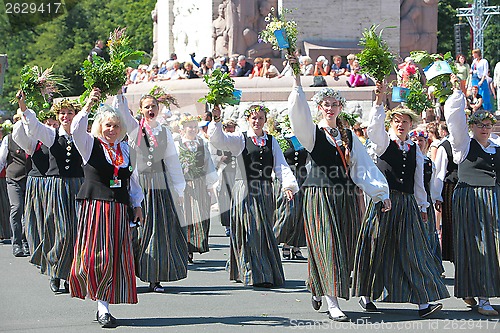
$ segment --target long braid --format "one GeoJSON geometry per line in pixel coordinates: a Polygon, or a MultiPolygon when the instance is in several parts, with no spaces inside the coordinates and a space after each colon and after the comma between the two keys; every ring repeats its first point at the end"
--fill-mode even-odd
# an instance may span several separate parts
{"type": "Polygon", "coordinates": [[[345,150],[345,157],[347,165],[349,165],[350,160],[349,137],[347,133],[347,129],[346,129],[342,120],[338,118],[336,120],[337,127],[341,135],[342,144],[345,150]]]}

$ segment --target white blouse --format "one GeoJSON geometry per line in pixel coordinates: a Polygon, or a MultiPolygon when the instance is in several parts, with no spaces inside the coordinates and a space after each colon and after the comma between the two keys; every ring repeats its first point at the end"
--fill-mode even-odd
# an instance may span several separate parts
{"type": "Polygon", "coordinates": [[[70,138],[71,134],[66,132],[61,125],[58,129],[46,125],[40,122],[37,117],[35,112],[30,109],[26,109],[23,113],[22,122],[26,127],[28,135],[34,139],[39,141],[49,148],[55,143],[56,131],[58,131],[59,136],[62,137],[70,138]]]}
{"type": "MultiPolygon", "coordinates": [[[[207,133],[213,146],[220,150],[229,151],[235,156],[241,155],[246,145],[245,139],[243,134],[238,132],[232,133],[227,133],[222,130],[222,122],[210,122],[207,133]]],[[[273,136],[272,138],[273,170],[277,179],[281,182],[283,190],[291,190],[295,195],[299,190],[298,184],[294,175],[286,161],[277,141],[273,136]]],[[[250,128],[247,132],[247,137],[256,137],[257,140],[268,140],[268,136],[265,132],[263,136],[257,136],[250,128]]]]}
{"type": "MultiPolygon", "coordinates": [[[[165,130],[167,137],[167,143],[163,158],[166,166],[166,170],[169,174],[170,178],[179,197],[183,197],[186,184],[172,134],[170,130],[159,123],[157,127],[151,129],[154,136],[159,135],[161,131],[165,130]]],[[[119,95],[114,97],[112,104],[113,107],[119,111],[124,121],[128,137],[128,141],[131,148],[136,149],[138,135],[141,130],[138,122],[129,111],[128,102],[124,95],[119,95]]]]}
{"type": "MultiPolygon", "coordinates": [[[[71,131],[76,149],[78,150],[82,158],[84,165],[87,164],[91,156],[94,143],[94,137],[87,132],[88,122],[88,114],[82,110],[74,117],[71,126],[71,131]]],[[[134,169],[130,178],[130,199],[133,207],[140,207],[141,203],[144,198],[143,192],[138,179],[137,170],[133,164],[134,169]]],[[[130,156],[129,145],[125,142],[117,142],[114,143],[117,147],[119,144],[123,155],[123,161],[119,168],[127,168],[129,163],[130,156]]],[[[105,157],[108,163],[112,164],[112,160],[107,150],[103,148],[105,157]]],[[[103,142],[108,143],[104,138],[100,138],[103,142]]]]}
{"type": "MultiPolygon", "coordinates": [[[[367,153],[366,149],[354,133],[353,136],[351,157],[349,163],[350,176],[354,183],[376,202],[382,201],[389,198],[389,186],[384,176],[367,153]]],[[[294,86],[288,100],[288,107],[292,129],[299,141],[309,153],[314,149],[316,137],[316,126],[313,121],[312,115],[303,90],[301,86],[294,86]]],[[[331,145],[342,145],[340,132],[335,139],[336,143],[329,136],[325,136],[331,145]]],[[[325,121],[321,120],[318,124],[319,128],[329,128],[325,121]]]]}
{"type": "Polygon", "coordinates": [[[38,141],[34,139],[28,135],[26,126],[20,120],[13,125],[12,137],[15,142],[29,155],[33,155],[35,151],[38,141]]]}

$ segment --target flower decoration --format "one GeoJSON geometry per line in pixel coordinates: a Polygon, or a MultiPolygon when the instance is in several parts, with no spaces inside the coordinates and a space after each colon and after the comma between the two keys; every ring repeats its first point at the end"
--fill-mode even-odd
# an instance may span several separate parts
{"type": "Polygon", "coordinates": [[[252,113],[257,113],[262,111],[263,112],[267,115],[270,111],[267,107],[263,105],[259,105],[255,104],[256,105],[251,105],[249,108],[244,111],[244,116],[248,118],[252,113]]]}
{"type": "MultiPolygon", "coordinates": [[[[24,66],[20,72],[21,79],[20,88],[26,95],[26,106],[36,112],[49,109],[55,94],[60,92],[60,89],[67,89],[65,78],[59,75],[53,74],[53,66],[44,70],[38,66],[24,66]]],[[[15,98],[11,100],[12,105],[17,103],[17,99],[15,98]]]]}
{"type": "Polygon", "coordinates": [[[490,120],[492,124],[495,124],[497,120],[495,116],[491,113],[487,111],[481,110],[482,111],[477,111],[471,115],[470,116],[468,120],[468,124],[471,125],[475,124],[480,123],[485,120],[490,120]]]}
{"type": "Polygon", "coordinates": [[[417,72],[417,68],[413,62],[413,60],[411,57],[407,57],[404,62],[398,65],[398,86],[406,88],[408,88],[408,84],[409,80],[415,76],[417,72]]]}
{"type": "Polygon", "coordinates": [[[0,126],[3,136],[5,136],[11,133],[12,131],[13,123],[9,120],[8,119],[4,121],[0,126]]]}
{"type": "MultiPolygon", "coordinates": [[[[126,28],[118,28],[111,32],[107,44],[110,50],[110,60],[108,61],[101,57],[97,56],[93,56],[91,60],[88,59],[83,62],[83,66],[81,70],[76,72],[83,77],[86,90],[80,97],[80,102],[83,104],[85,100],[90,94],[93,88],[99,88],[101,91],[101,101],[105,100],[108,95],[114,95],[126,83],[126,67],[136,67],[140,62],[145,52],[134,50],[131,46],[130,40],[126,33],[126,28]]],[[[99,103],[96,103],[93,108],[94,110],[98,107],[99,103]]]]}
{"type": "Polygon", "coordinates": [[[179,121],[179,124],[182,126],[187,123],[191,122],[195,122],[197,123],[201,121],[202,119],[202,117],[200,116],[188,115],[183,115],[179,121]]]}
{"type": "Polygon", "coordinates": [[[71,100],[67,98],[65,98],[60,101],[55,103],[54,103],[50,110],[52,112],[55,114],[59,113],[62,109],[71,109],[77,113],[82,109],[82,105],[80,104],[78,100],[71,100]]]}
{"type": "Polygon", "coordinates": [[[428,139],[428,133],[425,131],[420,131],[414,130],[409,133],[409,137],[422,137],[426,139],[428,139]]]}
{"type": "MultiPolygon", "coordinates": [[[[268,22],[264,30],[259,33],[259,42],[271,43],[274,50],[278,50],[285,47],[280,47],[280,42],[282,46],[286,45],[287,55],[293,55],[297,48],[296,46],[298,31],[296,22],[292,20],[287,20],[285,16],[293,11],[282,7],[281,13],[277,13],[273,7],[264,21],[268,22]],[[282,40],[278,40],[279,37],[282,40]]],[[[300,67],[298,63],[293,63],[292,67],[295,75],[300,74],[300,67]]]]}
{"type": "Polygon", "coordinates": [[[211,75],[205,75],[204,80],[207,85],[209,89],[208,94],[198,100],[198,102],[221,106],[230,105],[236,105],[239,103],[239,99],[235,97],[234,90],[234,81],[229,75],[229,73],[224,73],[219,69],[215,69],[211,75]]]}
{"type": "Polygon", "coordinates": [[[286,138],[292,135],[290,120],[288,115],[285,115],[282,121],[280,123],[275,116],[267,118],[267,132],[274,137],[277,141],[282,151],[284,152],[291,147],[290,141],[286,138]]]}
{"type": "Polygon", "coordinates": [[[170,109],[170,105],[174,105],[179,108],[179,105],[177,99],[171,94],[166,91],[163,87],[155,86],[150,90],[149,95],[150,95],[156,98],[159,103],[165,105],[166,108],[170,109]]]}
{"type": "Polygon", "coordinates": [[[316,103],[318,105],[327,97],[332,97],[341,103],[343,109],[346,105],[346,100],[345,98],[341,96],[340,92],[331,88],[327,87],[320,90],[316,92],[314,96],[312,97],[312,101],[316,103]]]}
{"type": "Polygon", "coordinates": [[[344,112],[340,112],[338,117],[342,120],[346,122],[350,127],[353,127],[356,123],[358,121],[359,115],[357,114],[344,112]]]}

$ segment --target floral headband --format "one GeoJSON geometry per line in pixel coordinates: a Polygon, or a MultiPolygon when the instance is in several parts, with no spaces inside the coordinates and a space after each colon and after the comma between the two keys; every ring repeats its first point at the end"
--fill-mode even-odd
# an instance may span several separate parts
{"type": "Polygon", "coordinates": [[[77,113],[83,108],[77,100],[70,100],[66,98],[54,104],[53,104],[50,110],[56,114],[63,109],[71,109],[75,111],[75,113],[77,113]]]}
{"type": "Polygon", "coordinates": [[[478,111],[471,115],[468,120],[468,124],[470,125],[479,123],[485,120],[490,120],[492,124],[495,124],[497,120],[493,114],[487,111],[478,111]]]}
{"type": "Polygon", "coordinates": [[[332,97],[340,102],[343,108],[344,108],[346,104],[346,100],[345,98],[341,96],[340,92],[335,90],[331,88],[324,88],[315,93],[317,94],[312,97],[312,101],[316,103],[318,105],[327,97],[332,97]]]}
{"type": "Polygon", "coordinates": [[[245,109],[244,115],[245,117],[249,117],[252,113],[264,112],[266,115],[270,112],[269,108],[268,108],[263,105],[251,105],[246,111],[245,109]]]}
{"type": "Polygon", "coordinates": [[[195,122],[197,123],[201,121],[202,120],[201,116],[200,116],[189,115],[181,117],[181,118],[179,122],[180,125],[182,126],[187,123],[191,122],[195,122]]]}
{"type": "Polygon", "coordinates": [[[420,131],[414,130],[409,133],[410,138],[411,137],[422,137],[426,139],[428,139],[428,133],[424,131],[420,131]]]}

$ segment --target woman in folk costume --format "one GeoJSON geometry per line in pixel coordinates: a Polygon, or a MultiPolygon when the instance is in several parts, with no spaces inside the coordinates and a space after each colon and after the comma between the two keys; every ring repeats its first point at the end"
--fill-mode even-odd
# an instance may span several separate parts
{"type": "Polygon", "coordinates": [[[303,210],[308,250],[309,276],[307,285],[312,294],[312,305],[315,310],[319,310],[322,304],[322,295],[327,299],[329,318],[336,321],[346,321],[347,317],[341,310],[338,304],[338,297],[349,299],[349,289],[350,277],[353,265],[353,249],[363,212],[359,210],[360,193],[356,185],[388,211],[391,207],[388,185],[383,176],[376,167],[359,140],[342,122],[338,117],[347,102],[338,92],[330,88],[324,88],[316,93],[313,99],[324,119],[315,125],[300,81],[300,77],[296,75],[294,88],[289,97],[288,105],[292,129],[300,142],[309,153],[311,158],[311,169],[303,185],[304,194],[303,210]]]}
{"type": "Polygon", "coordinates": [[[424,157],[424,186],[429,204],[427,211],[427,215],[428,219],[426,223],[424,223],[431,253],[435,256],[437,261],[439,264],[441,275],[445,272],[442,263],[441,249],[440,245],[438,232],[439,226],[436,225],[436,216],[433,203],[439,195],[440,196],[434,188],[436,172],[436,169],[434,164],[429,156],[427,156],[429,145],[431,141],[427,132],[418,130],[412,130],[409,134],[410,139],[417,144],[424,157]]]}
{"type": "Polygon", "coordinates": [[[159,281],[175,281],[186,278],[188,250],[186,237],[181,225],[178,213],[182,214],[180,207],[184,194],[185,182],[172,135],[169,129],[158,122],[159,106],[158,100],[150,95],[143,96],[139,103],[141,120],[137,121],[129,111],[127,99],[120,93],[114,100],[113,105],[120,113],[124,121],[130,147],[135,150],[140,184],[144,192],[143,208],[145,216],[145,223],[138,228],[139,234],[139,244],[135,254],[136,260],[136,274],[142,281],[149,282],[149,291],[160,292],[165,291],[159,281]],[[170,191],[171,186],[175,192],[170,191]]]}
{"type": "Polygon", "coordinates": [[[362,225],[356,251],[353,295],[362,297],[359,302],[366,311],[377,311],[372,299],[385,302],[404,303],[408,302],[418,305],[420,317],[426,317],[440,310],[442,305],[433,301],[449,297],[446,287],[441,278],[441,264],[431,252],[426,231],[428,201],[424,186],[424,158],[419,148],[408,136],[413,122],[419,118],[413,111],[400,107],[392,110],[386,116],[382,101],[382,97],[385,90],[383,83],[377,83],[377,87],[380,92],[377,96],[369,117],[370,121],[368,133],[377,157],[377,166],[385,176],[389,184],[392,209],[388,212],[381,211],[378,204],[371,202],[362,225]],[[389,133],[385,129],[386,118],[390,121],[389,133]]]}
{"type": "Polygon", "coordinates": [[[230,267],[230,279],[239,282],[256,287],[268,288],[284,284],[284,274],[279,254],[278,245],[273,230],[273,215],[275,208],[275,204],[271,174],[275,172],[275,176],[282,184],[282,188],[290,202],[293,198],[293,194],[298,191],[298,186],[294,176],[285,160],[282,152],[276,139],[263,130],[266,120],[266,115],[269,109],[262,105],[252,105],[245,112],[246,117],[249,128],[247,132],[239,133],[224,133],[220,122],[221,109],[217,106],[213,109],[213,119],[208,130],[210,141],[216,148],[225,151],[230,151],[233,155],[238,157],[236,178],[233,194],[231,208],[231,223],[230,244],[231,248],[230,267]]]}
{"type": "Polygon", "coordinates": [[[89,113],[93,104],[99,100],[100,91],[95,88],[91,93],[87,105],[75,116],[71,129],[75,145],[82,157],[85,179],[77,197],[80,203],[77,240],[75,246],[75,255],[71,269],[70,282],[71,296],[83,299],[87,296],[97,302],[98,308],[96,319],[104,327],[116,327],[116,319],[109,313],[109,304],[127,303],[132,304],[137,303],[137,295],[134,259],[132,245],[131,220],[143,223],[141,204],[144,195],[139,185],[137,172],[131,163],[129,146],[123,139],[126,133],[124,123],[119,113],[113,108],[103,104],[97,111],[90,133],[87,132],[89,113]],[[129,208],[133,208],[133,217],[128,213],[129,208]]]}
{"type": "MultiPolygon", "coordinates": [[[[282,191],[280,182],[275,183],[276,203],[276,208],[274,216],[274,231],[278,244],[283,243],[282,254],[282,259],[307,260],[302,254],[300,248],[306,246],[306,241],[304,225],[304,218],[302,212],[303,204],[303,191],[301,190],[295,194],[293,200],[289,202],[286,194],[282,191]]],[[[297,181],[299,188],[302,186],[307,176],[307,171],[306,166],[308,153],[302,146],[295,136],[291,134],[288,115],[284,120],[278,124],[274,121],[279,135],[278,139],[286,161],[290,167],[297,181]]]]}
{"type": "MultiPolygon", "coordinates": [[[[75,148],[72,135],[69,133],[74,115],[82,108],[77,102],[66,99],[54,104],[51,110],[57,114],[60,125],[58,129],[44,125],[38,120],[34,111],[26,108],[24,101],[24,95],[21,91],[19,102],[20,107],[23,112],[22,120],[30,137],[41,142],[48,149],[49,161],[48,171],[44,174],[49,178],[46,187],[47,202],[46,221],[43,243],[43,248],[41,272],[51,277],[50,287],[53,292],[58,292],[61,279],[67,280],[71,266],[77,228],[77,215],[78,205],[75,198],[83,181],[83,172],[81,155],[75,148]]],[[[68,285],[66,281],[64,290],[68,291],[68,285]]]]}
{"type": "MultiPolygon", "coordinates": [[[[447,100],[444,107],[446,119],[450,133],[449,140],[453,149],[453,161],[458,164],[458,182],[453,195],[454,237],[455,286],[454,291],[456,297],[464,298],[465,302],[472,306],[476,304],[475,297],[478,297],[478,313],[489,316],[497,316],[499,312],[490,305],[489,297],[500,297],[500,186],[498,182],[500,175],[500,146],[491,140],[490,136],[496,120],[495,116],[486,111],[473,113],[467,122],[465,111],[465,98],[460,89],[456,88],[454,92],[447,100]],[[469,128],[472,132],[472,139],[469,135],[469,128]]],[[[456,84],[458,80],[454,74],[451,81],[456,84]]]]}
{"type": "MultiPolygon", "coordinates": [[[[24,215],[26,236],[30,249],[31,257],[29,262],[46,270],[47,266],[47,258],[44,254],[44,244],[45,232],[49,226],[48,230],[53,230],[51,222],[48,225],[46,220],[49,209],[47,206],[47,185],[51,180],[45,175],[49,168],[49,149],[39,141],[37,141],[28,135],[26,126],[21,122],[14,124],[12,137],[17,144],[31,157],[31,163],[32,167],[29,172],[26,185],[25,208],[24,215]]],[[[56,114],[52,112],[44,112],[38,116],[39,120],[48,126],[57,129],[60,123],[56,120],[56,114]]],[[[66,292],[70,291],[65,287],[66,292]]]]}
{"type": "Polygon", "coordinates": [[[189,254],[188,259],[192,264],[194,252],[204,253],[209,251],[208,239],[210,226],[210,216],[211,202],[210,195],[214,195],[213,188],[218,179],[217,173],[209,152],[207,143],[198,135],[199,129],[198,122],[200,118],[193,116],[186,116],[180,119],[180,124],[182,128],[182,134],[180,140],[176,143],[180,161],[186,182],[186,187],[184,195],[184,216],[186,227],[189,254]]]}

